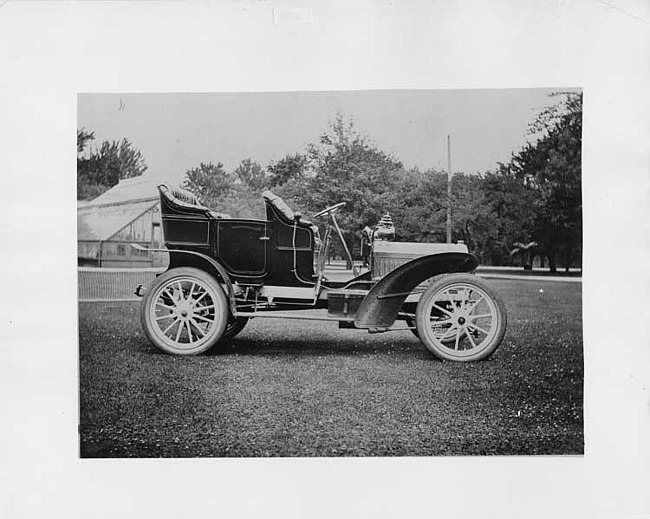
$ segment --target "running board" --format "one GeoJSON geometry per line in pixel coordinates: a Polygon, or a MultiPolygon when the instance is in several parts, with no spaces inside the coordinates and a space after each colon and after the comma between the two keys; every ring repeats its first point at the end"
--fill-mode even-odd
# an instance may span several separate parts
{"type": "Polygon", "coordinates": [[[316,315],[303,313],[297,311],[291,312],[269,311],[267,312],[237,312],[233,315],[236,317],[259,318],[268,318],[309,320],[331,321],[338,322],[342,321],[349,322],[354,322],[354,317],[347,318],[339,316],[316,315]]]}
{"type": "Polygon", "coordinates": [[[343,324],[342,328],[351,328],[365,330],[372,334],[393,331],[405,331],[415,329],[415,326],[379,328],[358,328],[353,325],[354,321],[354,317],[349,317],[307,314],[296,311],[292,312],[269,311],[265,312],[235,312],[234,317],[259,318],[294,319],[299,320],[331,321],[343,324]],[[352,326],[346,326],[346,324],[352,324],[352,326]]]}

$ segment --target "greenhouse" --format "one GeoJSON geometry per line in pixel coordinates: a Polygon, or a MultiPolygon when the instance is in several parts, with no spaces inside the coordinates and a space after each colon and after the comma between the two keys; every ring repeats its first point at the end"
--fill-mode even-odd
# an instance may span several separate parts
{"type": "Polygon", "coordinates": [[[155,267],[163,263],[160,254],[135,249],[131,244],[138,244],[148,248],[159,248],[162,244],[159,198],[157,188],[159,180],[149,175],[122,180],[108,191],[91,201],[78,203],[77,220],[78,266],[115,267],[155,267]]]}

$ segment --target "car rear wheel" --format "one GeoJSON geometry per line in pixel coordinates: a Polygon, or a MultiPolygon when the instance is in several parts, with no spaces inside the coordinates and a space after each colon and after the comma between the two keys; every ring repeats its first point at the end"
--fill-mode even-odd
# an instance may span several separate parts
{"type": "Polygon", "coordinates": [[[478,361],[489,357],[499,346],[504,336],[506,328],[506,313],[505,306],[497,292],[487,283],[474,275],[464,274],[449,274],[434,280],[418,303],[416,311],[416,321],[417,335],[432,354],[441,359],[459,361],[478,361]]]}
{"type": "Polygon", "coordinates": [[[229,311],[227,300],[223,290],[217,280],[204,271],[194,268],[181,267],[172,269],[159,276],[147,290],[141,306],[141,320],[146,335],[156,347],[167,353],[182,355],[198,354],[207,351],[223,336],[228,321],[229,311]]]}
{"type": "Polygon", "coordinates": [[[226,338],[230,338],[234,337],[240,333],[244,328],[248,322],[249,318],[247,317],[234,317],[230,316],[225,331],[223,335],[226,338]]]}

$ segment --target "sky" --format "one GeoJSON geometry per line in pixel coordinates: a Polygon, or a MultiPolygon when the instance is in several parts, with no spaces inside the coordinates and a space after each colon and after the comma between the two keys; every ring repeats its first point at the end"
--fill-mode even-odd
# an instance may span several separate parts
{"type": "Polygon", "coordinates": [[[338,114],[353,121],[355,129],[381,150],[391,154],[409,168],[447,170],[447,134],[451,137],[452,170],[466,173],[477,173],[495,168],[497,162],[505,162],[529,140],[528,125],[543,107],[558,101],[548,95],[557,89],[530,89],[408,90],[382,90],[310,92],[139,94],[78,94],[78,127],[95,132],[95,146],[106,140],[120,140],[126,136],[142,153],[151,174],[180,183],[186,171],[204,162],[223,163],[227,171],[233,171],[242,159],[250,158],[264,166],[289,154],[303,151],[308,143],[317,143],[320,135],[327,131],[330,123],[338,114]]]}

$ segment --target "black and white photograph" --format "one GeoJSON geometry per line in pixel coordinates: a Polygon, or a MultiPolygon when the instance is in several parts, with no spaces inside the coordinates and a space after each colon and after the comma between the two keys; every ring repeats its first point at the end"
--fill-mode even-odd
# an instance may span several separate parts
{"type": "Polygon", "coordinates": [[[0,517],[149,518],[414,518],[641,519],[650,516],[649,306],[649,73],[648,5],[646,0],[468,0],[460,3],[413,0],[202,0],[198,2],[115,0],[0,0],[0,258],[3,295],[0,305],[0,517]]]}
{"type": "Polygon", "coordinates": [[[583,454],[582,229],[581,171],[582,91],[576,89],[410,90],[220,94],[79,94],[77,141],[80,399],[80,457],[211,457],[518,455],[583,454]]]}

